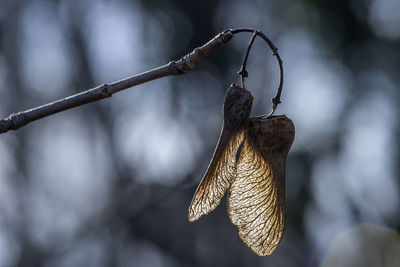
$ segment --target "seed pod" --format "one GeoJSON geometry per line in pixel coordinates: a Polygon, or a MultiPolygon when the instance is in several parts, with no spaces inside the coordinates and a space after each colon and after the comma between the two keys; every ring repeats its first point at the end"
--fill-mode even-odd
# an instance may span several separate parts
{"type": "Polygon", "coordinates": [[[189,221],[194,221],[203,215],[208,213],[216,208],[227,190],[235,178],[235,167],[237,159],[237,154],[239,147],[243,142],[244,138],[244,133],[248,125],[253,98],[249,91],[241,87],[233,85],[228,89],[223,106],[223,123],[221,132],[213,157],[203,178],[196,191],[189,209],[189,221]]]}
{"type": "Polygon", "coordinates": [[[247,129],[245,141],[241,150],[240,156],[236,166],[236,173],[234,181],[230,188],[228,200],[228,213],[233,224],[237,226],[240,238],[256,253],[261,256],[270,255],[276,248],[281,240],[285,225],[285,173],[286,157],[294,139],[294,126],[291,120],[284,115],[264,118],[252,118],[247,129]]]}
{"type": "Polygon", "coordinates": [[[237,226],[240,238],[256,253],[261,256],[270,255],[276,248],[281,240],[285,225],[285,173],[286,157],[294,139],[294,126],[291,120],[284,115],[267,117],[265,116],[249,119],[250,112],[253,98],[250,93],[241,87],[231,86],[226,95],[223,109],[224,117],[222,131],[212,159],[204,177],[196,191],[189,209],[189,221],[194,221],[203,215],[208,213],[217,207],[226,191],[230,187],[228,199],[228,213],[232,223],[237,226]]]}

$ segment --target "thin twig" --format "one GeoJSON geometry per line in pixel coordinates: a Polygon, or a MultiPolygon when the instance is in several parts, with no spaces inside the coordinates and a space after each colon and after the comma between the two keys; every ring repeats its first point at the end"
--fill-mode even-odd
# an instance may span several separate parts
{"type": "MultiPolygon", "coordinates": [[[[234,29],[232,30],[232,34],[240,33],[241,32],[252,32],[253,34],[252,38],[250,41],[242,68],[239,72],[240,76],[241,75],[240,71],[243,69],[245,70],[244,74],[246,74],[245,66],[247,59],[249,51],[254,41],[255,35],[257,35],[261,37],[268,45],[272,51],[273,56],[275,56],[278,62],[280,73],[280,80],[276,95],[272,99],[272,110],[270,114],[266,117],[269,117],[273,115],[279,103],[280,104],[281,103],[280,99],[283,86],[284,77],[283,70],[283,63],[277,48],[272,42],[265,34],[258,30],[247,28],[241,28],[239,29],[234,29]]],[[[243,75],[242,77],[242,83],[244,80],[243,75]]]]}
{"type": "Polygon", "coordinates": [[[245,77],[248,77],[248,73],[246,69],[246,67],[248,56],[253,44],[255,39],[258,33],[254,32],[249,42],[242,66],[238,73],[241,77],[242,86],[244,89],[244,83],[245,77]]]}
{"type": "Polygon", "coordinates": [[[167,76],[181,74],[192,69],[195,65],[209,54],[216,49],[229,42],[233,36],[230,29],[219,34],[204,45],[194,50],[177,61],[173,61],[165,65],[148,71],[119,81],[109,84],[105,84],[71,96],[28,110],[12,114],[0,121],[0,134],[11,130],[15,130],[31,122],[50,115],[78,106],[99,100],[111,96],[115,93],[128,88],[156,79],[167,76]]]}
{"type": "Polygon", "coordinates": [[[234,34],[242,32],[254,32],[265,40],[273,51],[278,60],[280,68],[280,83],[277,94],[273,99],[273,111],[279,103],[283,81],[283,73],[282,62],[276,48],[273,44],[262,32],[251,29],[243,28],[224,31],[216,36],[204,45],[194,50],[177,61],[172,61],[165,65],[159,67],[128,78],[109,84],[105,84],[71,96],[31,109],[12,114],[0,121],[0,133],[4,133],[10,130],[15,130],[31,122],[50,115],[78,106],[99,100],[111,96],[115,93],[128,88],[156,79],[167,76],[182,74],[191,69],[199,62],[216,49],[222,46],[230,41],[234,34]]]}

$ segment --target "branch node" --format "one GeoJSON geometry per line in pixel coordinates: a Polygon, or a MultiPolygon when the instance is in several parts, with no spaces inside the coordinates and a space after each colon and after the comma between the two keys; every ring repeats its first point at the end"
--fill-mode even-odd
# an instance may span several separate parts
{"type": "Polygon", "coordinates": [[[227,43],[232,39],[233,35],[231,30],[225,30],[225,31],[219,34],[218,37],[219,35],[224,45],[225,44],[227,43]]]}
{"type": "Polygon", "coordinates": [[[170,61],[167,65],[167,67],[169,71],[171,74],[172,75],[179,75],[184,73],[185,72],[181,70],[178,66],[177,62],[175,61],[170,61]]]}
{"type": "Polygon", "coordinates": [[[237,72],[240,76],[244,77],[248,77],[248,71],[247,70],[243,68],[243,65],[242,68],[237,72]]]}
{"type": "Polygon", "coordinates": [[[26,120],[24,112],[19,112],[11,114],[8,118],[6,118],[10,123],[10,129],[15,130],[27,124],[27,120],[26,120]]]}
{"type": "Polygon", "coordinates": [[[108,90],[112,87],[108,84],[103,84],[101,92],[100,91],[101,96],[106,97],[111,97],[112,95],[112,93],[108,90]]]}
{"type": "Polygon", "coordinates": [[[176,62],[179,72],[183,73],[187,71],[192,69],[197,63],[203,59],[209,54],[215,50],[228,42],[232,39],[233,35],[231,30],[226,30],[216,36],[208,42],[202,46],[194,49],[192,52],[186,55],[176,62]]]}
{"type": "Polygon", "coordinates": [[[280,99],[276,97],[275,97],[271,99],[273,100],[272,101],[273,105],[277,106],[277,105],[281,103],[280,99]]]}

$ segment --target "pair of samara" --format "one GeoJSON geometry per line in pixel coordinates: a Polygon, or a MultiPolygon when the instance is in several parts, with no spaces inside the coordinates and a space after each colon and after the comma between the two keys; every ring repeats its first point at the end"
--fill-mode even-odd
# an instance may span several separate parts
{"type": "Polygon", "coordinates": [[[286,157],[294,139],[294,126],[291,120],[284,115],[276,116],[262,116],[253,118],[249,118],[253,100],[251,93],[244,88],[239,86],[231,85],[225,97],[223,108],[223,124],[220,136],[213,157],[203,178],[196,191],[189,209],[189,221],[194,221],[215,209],[219,204],[225,193],[229,188],[228,205],[228,213],[232,223],[237,227],[240,238],[256,253],[261,256],[269,255],[275,250],[281,240],[285,225],[285,173],[286,157]]]}

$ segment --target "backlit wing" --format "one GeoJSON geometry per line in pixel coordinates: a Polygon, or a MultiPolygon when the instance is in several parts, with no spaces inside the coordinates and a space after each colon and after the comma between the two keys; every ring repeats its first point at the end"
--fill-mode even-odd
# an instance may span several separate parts
{"type": "Polygon", "coordinates": [[[231,186],[228,201],[228,213],[233,224],[237,226],[240,238],[256,253],[261,256],[270,255],[278,245],[281,240],[285,224],[284,180],[284,165],[281,170],[273,168],[263,157],[260,152],[250,146],[247,139],[244,144],[237,168],[237,177],[231,186]]]}
{"type": "Polygon", "coordinates": [[[251,119],[249,126],[237,165],[236,178],[231,186],[228,201],[228,213],[233,224],[237,226],[240,238],[256,253],[261,256],[270,255],[277,247],[282,237],[285,225],[285,173],[286,157],[294,138],[294,127],[292,121],[283,116],[276,116],[271,118],[261,119],[251,119]]]}
{"type": "Polygon", "coordinates": [[[253,98],[249,91],[239,86],[231,85],[226,94],[223,109],[223,126],[219,140],[210,164],[201,182],[196,191],[189,209],[188,221],[194,221],[203,215],[208,213],[217,207],[225,193],[233,181],[235,176],[235,172],[238,150],[244,139],[244,134],[249,122],[249,116],[251,109],[253,98]]]}
{"type": "Polygon", "coordinates": [[[194,221],[203,215],[208,213],[216,208],[235,177],[236,154],[240,145],[243,141],[244,135],[244,129],[234,134],[230,131],[223,130],[219,140],[212,159],[204,177],[201,182],[196,191],[189,209],[189,221],[194,221]]]}

